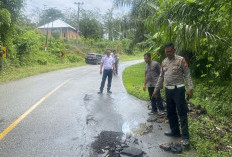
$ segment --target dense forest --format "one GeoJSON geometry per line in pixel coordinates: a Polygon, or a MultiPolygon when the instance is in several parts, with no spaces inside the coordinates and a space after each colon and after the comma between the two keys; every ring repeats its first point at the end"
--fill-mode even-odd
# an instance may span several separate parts
{"type": "Polygon", "coordinates": [[[74,63],[85,60],[84,58],[88,52],[97,52],[103,54],[107,48],[113,49],[117,49],[120,54],[134,54],[140,51],[136,50],[131,51],[131,40],[134,34],[127,23],[127,16],[119,17],[114,17],[114,9],[109,9],[105,14],[101,14],[98,10],[88,10],[80,9],[80,17],[78,20],[77,10],[63,10],[63,11],[53,8],[37,9],[32,13],[33,20],[26,16],[23,11],[26,4],[24,0],[4,0],[0,2],[0,40],[1,54],[5,53],[2,47],[6,47],[7,51],[7,56],[0,56],[0,70],[6,72],[12,67],[17,68],[28,66],[44,65],[68,63],[74,63]],[[58,19],[64,21],[76,29],[79,25],[79,32],[81,37],[77,42],[74,38],[69,40],[59,37],[59,32],[56,31],[52,32],[52,36],[47,36],[40,33],[38,27],[58,19]],[[65,51],[67,55],[63,58],[60,57],[60,52],[65,51]],[[47,48],[45,53],[45,44],[47,48]]]}
{"type": "Polygon", "coordinates": [[[131,20],[139,26],[146,30],[140,31],[144,37],[143,41],[139,41],[139,44],[155,54],[163,54],[163,48],[162,50],[163,43],[171,42],[175,43],[178,54],[183,55],[191,64],[190,66],[195,77],[205,78],[204,77],[212,78],[211,82],[216,79],[231,80],[231,70],[232,66],[231,62],[232,46],[232,34],[231,29],[232,25],[232,21],[230,17],[232,12],[232,5],[230,0],[219,1],[215,0],[207,0],[203,1],[197,0],[171,0],[167,1],[161,0],[150,0],[142,1],[138,0],[132,1],[124,0],[117,0],[117,5],[131,5],[132,7],[131,20]]]}
{"type": "MultiPolygon", "coordinates": [[[[136,51],[152,52],[154,57],[159,57],[161,61],[164,57],[163,48],[163,44],[172,41],[175,45],[178,53],[186,58],[190,65],[192,73],[196,78],[206,78],[212,83],[217,80],[231,80],[232,60],[232,30],[231,32],[232,21],[230,17],[232,13],[231,0],[220,1],[212,0],[207,0],[203,2],[198,0],[148,0],[144,1],[140,0],[115,0],[114,2],[118,7],[128,5],[132,10],[125,16],[115,17],[113,13],[114,9],[110,9],[103,15],[96,11],[80,10],[79,28],[82,37],[82,41],[86,40],[92,43],[96,43],[100,41],[100,47],[107,45],[107,41],[112,41],[121,40],[123,45],[121,49],[126,53],[132,54],[136,51]]],[[[41,58],[44,45],[45,37],[38,32],[37,27],[57,19],[61,19],[76,28],[78,25],[77,14],[76,10],[59,11],[58,9],[50,8],[35,11],[35,16],[38,16],[38,20],[32,22],[22,12],[24,5],[24,0],[4,0],[0,2],[0,46],[7,46],[7,58],[0,62],[18,66],[29,64],[31,58],[35,58],[37,52],[41,58]]],[[[56,31],[50,39],[50,47],[49,51],[54,55],[63,48],[70,49],[66,41],[58,39],[56,39],[56,31]]]]}

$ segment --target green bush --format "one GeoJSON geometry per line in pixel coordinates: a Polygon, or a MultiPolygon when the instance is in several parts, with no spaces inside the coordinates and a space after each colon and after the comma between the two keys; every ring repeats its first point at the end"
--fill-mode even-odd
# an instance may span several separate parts
{"type": "Polygon", "coordinates": [[[132,42],[132,40],[128,39],[122,39],[122,48],[124,52],[124,53],[129,54],[133,54],[132,50],[131,52],[131,47],[130,46],[132,42]]]}
{"type": "Polygon", "coordinates": [[[67,58],[69,62],[74,63],[76,63],[83,60],[83,58],[74,53],[70,53],[66,55],[67,58]]]}
{"type": "Polygon", "coordinates": [[[52,37],[55,39],[59,39],[60,37],[60,32],[61,34],[60,30],[54,30],[56,31],[52,31],[52,37]]]}
{"type": "Polygon", "coordinates": [[[28,31],[23,34],[18,36],[18,37],[15,41],[16,49],[17,47],[18,56],[23,57],[23,55],[26,55],[31,53],[35,53],[39,51],[43,48],[43,41],[45,41],[45,39],[43,35],[33,30],[29,31],[28,31]]]}
{"type": "MultiPolygon", "coordinates": [[[[194,97],[190,101],[196,106],[201,105],[202,108],[206,108],[208,114],[201,114],[195,113],[196,111],[189,113],[189,128],[191,144],[197,151],[197,156],[220,156],[224,157],[231,156],[231,151],[228,147],[232,144],[231,128],[232,108],[231,110],[232,98],[231,92],[232,86],[232,82],[223,82],[211,84],[206,80],[200,79],[202,80],[194,80],[195,89],[194,90],[194,97]]],[[[141,63],[136,65],[131,66],[125,69],[123,73],[123,81],[126,88],[129,93],[141,99],[145,100],[149,100],[148,92],[143,92],[142,89],[144,77],[144,71],[145,63],[141,63]]]]}
{"type": "Polygon", "coordinates": [[[37,64],[42,65],[52,64],[56,64],[59,63],[59,57],[56,55],[49,52],[47,52],[41,51],[41,52],[34,54],[35,62],[36,60],[37,64]]]}
{"type": "Polygon", "coordinates": [[[32,53],[27,55],[23,55],[25,56],[21,58],[21,66],[28,66],[41,65],[54,64],[58,64],[60,61],[60,56],[59,58],[56,54],[52,54],[51,52],[38,51],[40,52],[32,53]]]}
{"type": "Polygon", "coordinates": [[[206,108],[209,114],[217,116],[228,116],[228,118],[232,118],[232,110],[231,106],[232,102],[232,94],[231,96],[232,83],[230,82],[224,82],[219,85],[216,83],[208,83],[208,81],[204,80],[200,79],[202,80],[198,80],[194,83],[196,84],[196,88],[194,90],[195,95],[192,101],[194,104],[201,105],[201,106],[206,108]]]}
{"type": "Polygon", "coordinates": [[[51,44],[50,42],[48,46],[48,50],[46,50],[52,53],[57,55],[58,56],[60,55],[58,54],[62,51],[65,51],[66,49],[66,47],[65,47],[67,43],[62,39],[58,39],[56,40],[52,40],[51,44]]]}
{"type": "Polygon", "coordinates": [[[83,50],[87,53],[92,51],[93,52],[97,52],[103,54],[104,54],[105,50],[107,49],[116,50],[121,54],[125,53],[126,54],[133,54],[130,47],[131,41],[130,39],[117,40],[111,41],[103,39],[99,40],[101,39],[96,40],[90,39],[86,39],[82,38],[79,42],[80,46],[88,46],[87,52],[86,50],[83,50]]]}

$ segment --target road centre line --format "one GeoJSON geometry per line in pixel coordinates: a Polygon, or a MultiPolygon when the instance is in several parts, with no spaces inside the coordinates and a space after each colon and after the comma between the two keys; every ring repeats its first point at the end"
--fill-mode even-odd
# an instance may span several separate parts
{"type": "Polygon", "coordinates": [[[69,82],[69,81],[73,78],[69,79],[65,81],[58,86],[50,92],[47,94],[42,98],[38,101],[30,108],[22,115],[7,127],[4,131],[0,133],[0,140],[1,140],[19,123],[26,117],[37,107],[45,100],[60,88],[69,82]]]}

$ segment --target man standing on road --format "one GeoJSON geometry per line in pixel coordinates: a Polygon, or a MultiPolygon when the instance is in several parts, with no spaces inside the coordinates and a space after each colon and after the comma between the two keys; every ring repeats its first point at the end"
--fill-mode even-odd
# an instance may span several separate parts
{"type": "Polygon", "coordinates": [[[100,89],[101,90],[97,93],[100,94],[104,91],[103,90],[105,85],[106,78],[108,77],[107,92],[108,93],[113,93],[110,91],[111,87],[112,77],[113,71],[115,74],[115,61],[113,57],[111,55],[111,50],[107,49],[106,51],[106,55],[102,57],[100,67],[100,74],[102,74],[102,68],[104,67],[102,79],[100,89]]]}
{"type": "Polygon", "coordinates": [[[160,75],[154,91],[153,93],[153,97],[157,97],[159,89],[161,89],[164,81],[165,85],[165,89],[167,106],[167,118],[168,118],[171,131],[170,132],[166,132],[164,133],[166,136],[179,137],[182,135],[180,133],[178,117],[179,115],[179,119],[180,119],[182,134],[183,142],[184,147],[189,145],[189,139],[188,122],[187,115],[188,109],[187,104],[185,98],[185,85],[184,78],[187,82],[188,86],[188,89],[187,94],[190,99],[193,95],[193,85],[190,74],[188,66],[186,61],[183,57],[175,55],[175,49],[173,43],[167,43],[165,46],[165,53],[167,57],[163,60],[160,75]],[[176,115],[178,111],[178,116],[176,115]]]}
{"type": "Polygon", "coordinates": [[[146,88],[147,85],[148,89],[148,90],[150,98],[152,109],[152,110],[149,114],[151,115],[157,113],[159,114],[157,115],[164,115],[163,109],[164,110],[162,99],[160,94],[160,90],[157,91],[157,96],[156,98],[152,97],[153,92],[159,77],[160,73],[160,64],[158,62],[154,61],[151,60],[151,54],[149,53],[145,53],[144,55],[144,59],[147,64],[146,63],[145,72],[144,86],[143,89],[145,92],[146,88]]]}

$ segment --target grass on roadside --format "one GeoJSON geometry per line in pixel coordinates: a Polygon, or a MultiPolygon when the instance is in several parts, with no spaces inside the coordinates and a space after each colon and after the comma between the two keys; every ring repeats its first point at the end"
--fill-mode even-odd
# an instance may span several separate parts
{"type": "Polygon", "coordinates": [[[127,61],[136,60],[143,59],[143,54],[141,53],[134,55],[129,55],[123,54],[125,55],[119,55],[120,62],[127,61]]]}
{"type": "Polygon", "coordinates": [[[125,71],[123,73],[123,82],[125,87],[130,94],[135,96],[143,100],[149,100],[149,97],[147,89],[144,93],[143,88],[144,80],[144,76],[145,62],[142,63],[138,64],[137,64],[125,69],[125,71]],[[144,68],[142,68],[143,66],[144,68]]]}
{"type": "MultiPolygon", "coordinates": [[[[191,144],[197,151],[197,156],[225,157],[232,156],[232,134],[231,136],[232,128],[231,120],[230,116],[225,116],[232,110],[228,110],[228,106],[230,106],[229,101],[231,100],[231,96],[225,94],[224,97],[219,97],[212,99],[213,96],[208,93],[206,98],[204,93],[203,86],[205,88],[204,84],[200,84],[198,81],[195,90],[194,88],[194,93],[195,97],[190,101],[196,106],[202,105],[200,106],[206,109],[208,114],[202,114],[189,112],[189,127],[191,144]],[[224,102],[224,106],[217,107],[220,100],[224,102]],[[219,112],[222,113],[224,112],[226,114],[219,114],[219,112]],[[226,96],[227,100],[224,100],[226,96]],[[214,108],[217,109],[215,112],[214,108]],[[227,111],[224,110],[227,109],[227,111]]],[[[145,100],[149,100],[148,92],[143,92],[142,88],[143,86],[144,75],[145,63],[141,63],[139,64],[127,67],[123,73],[123,80],[125,87],[129,93],[141,99],[145,100]]],[[[216,89],[222,88],[223,92],[227,94],[231,93],[231,86],[223,87],[223,88],[218,85],[213,87],[213,93],[211,87],[211,93],[215,94],[216,89]]]]}
{"type": "MultiPolygon", "coordinates": [[[[19,79],[31,76],[42,73],[44,73],[56,70],[68,68],[80,66],[85,65],[87,64],[83,61],[85,60],[82,60],[76,63],[66,63],[54,64],[42,65],[26,66],[17,68],[13,67],[8,67],[8,68],[1,71],[0,72],[0,83],[19,79]]],[[[142,59],[144,55],[140,54],[136,54],[138,55],[120,55],[120,62],[133,60],[142,59]]]]}
{"type": "Polygon", "coordinates": [[[62,69],[74,67],[80,66],[85,64],[82,60],[81,62],[75,63],[67,63],[61,64],[43,65],[39,65],[28,67],[13,68],[5,69],[2,71],[0,71],[0,83],[10,81],[19,79],[34,75],[38,74],[52,71],[62,69]]]}

